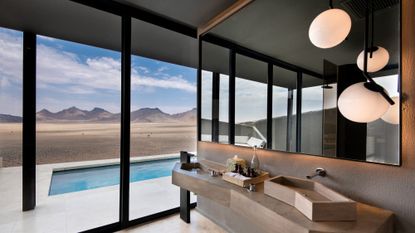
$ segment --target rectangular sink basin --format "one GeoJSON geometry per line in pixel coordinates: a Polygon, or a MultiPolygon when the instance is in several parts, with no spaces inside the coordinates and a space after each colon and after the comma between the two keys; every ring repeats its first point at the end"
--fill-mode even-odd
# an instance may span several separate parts
{"type": "Polygon", "coordinates": [[[334,191],[319,183],[309,180],[286,176],[277,176],[264,182],[264,193],[270,196],[286,203],[294,207],[312,221],[352,221],[356,220],[356,202],[334,191]]]}

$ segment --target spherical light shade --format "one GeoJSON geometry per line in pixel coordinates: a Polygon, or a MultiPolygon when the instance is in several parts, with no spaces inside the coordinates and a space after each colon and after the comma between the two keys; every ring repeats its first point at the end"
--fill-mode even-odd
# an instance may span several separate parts
{"type": "Polygon", "coordinates": [[[392,97],[392,99],[395,103],[394,105],[390,105],[388,110],[387,111],[381,118],[386,122],[392,124],[399,124],[399,115],[400,111],[399,97],[392,97]]]}
{"type": "Polygon", "coordinates": [[[366,123],[374,121],[380,118],[389,109],[389,104],[383,97],[380,93],[372,91],[368,89],[364,86],[364,82],[360,82],[350,86],[343,91],[340,96],[338,100],[338,108],[342,115],[348,119],[355,122],[362,123],[366,123]]]}
{"type": "Polygon", "coordinates": [[[311,41],[316,47],[323,48],[330,48],[335,46],[339,44],[345,40],[351,29],[351,19],[349,15],[343,10],[339,9],[329,9],[319,14],[312,22],[309,29],[309,37],[311,41]]]}
{"type": "MultiPolygon", "coordinates": [[[[370,56],[370,52],[368,52],[368,57],[367,72],[376,72],[382,69],[388,64],[389,58],[389,54],[387,50],[382,47],[377,46],[377,50],[373,52],[372,57],[371,59],[370,56]]],[[[364,52],[362,51],[359,55],[357,59],[357,64],[360,70],[364,71],[364,52]]]]}

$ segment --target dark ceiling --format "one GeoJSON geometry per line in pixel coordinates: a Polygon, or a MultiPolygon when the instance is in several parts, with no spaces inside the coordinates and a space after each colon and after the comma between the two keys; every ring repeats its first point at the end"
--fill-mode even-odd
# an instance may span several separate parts
{"type": "MultiPolygon", "coordinates": [[[[121,17],[67,0],[0,0],[0,26],[17,30],[34,32],[38,34],[85,44],[113,50],[120,51],[121,17]]],[[[197,68],[197,40],[193,38],[138,20],[132,20],[132,54],[197,68]]],[[[213,17],[219,12],[224,10],[235,0],[217,0],[213,1],[193,0],[177,0],[173,1],[155,0],[148,1],[142,0],[129,0],[124,2],[137,7],[144,8],[166,17],[175,19],[185,24],[196,27],[213,17]]]]}
{"type": "MultiPolygon", "coordinates": [[[[307,69],[322,73],[323,59],[327,59],[337,65],[354,63],[358,54],[362,49],[363,39],[363,20],[352,16],[352,30],[347,41],[334,48],[325,50],[314,47],[308,39],[308,27],[315,16],[328,8],[326,0],[256,0],[246,7],[211,30],[212,33],[246,47],[307,69]]],[[[0,0],[0,26],[23,31],[30,31],[43,35],[85,44],[120,51],[120,43],[121,20],[118,16],[98,10],[67,0],[0,0]]],[[[132,20],[132,48],[133,54],[192,67],[197,67],[197,39],[186,36],[139,20],[132,20]]],[[[236,0],[217,0],[213,1],[195,0],[177,0],[173,1],[155,0],[116,0],[119,2],[131,6],[145,9],[194,27],[202,25],[232,4],[236,0]]],[[[376,44],[386,48],[391,55],[390,64],[398,64],[399,59],[399,6],[376,11],[376,44]]],[[[237,76],[266,81],[266,71],[257,69],[256,62],[238,55],[237,60],[237,76]]],[[[215,48],[220,51],[218,55],[213,52],[203,61],[214,64],[213,69],[222,69],[225,74],[228,67],[227,50],[222,48],[215,48]]],[[[285,84],[293,83],[291,72],[285,72],[279,71],[279,80],[285,84]],[[285,76],[287,80],[280,79],[285,76]]],[[[334,2],[336,7],[342,7],[344,2],[363,1],[365,0],[343,0],[334,2]]],[[[375,0],[379,1],[392,1],[390,0],[375,0]]]]}
{"type": "MultiPolygon", "coordinates": [[[[248,48],[290,63],[323,74],[323,59],[326,59],[338,65],[356,63],[356,58],[363,48],[364,19],[358,18],[349,10],[344,8],[346,1],[334,1],[334,6],[345,9],[352,17],[352,28],[347,40],[334,48],[322,49],[315,47],[308,38],[308,29],[313,19],[321,12],[328,9],[328,0],[257,0],[246,7],[214,28],[209,32],[248,48]]],[[[399,4],[392,7],[376,11],[375,16],[375,44],[386,48],[390,54],[389,64],[398,64],[399,58],[399,4]]],[[[259,81],[266,81],[266,71],[255,71],[255,66],[251,65],[251,73],[246,75],[251,78],[255,77],[259,81]]],[[[250,65],[244,64],[243,70],[250,65]]],[[[205,60],[205,64],[210,62],[205,60]]]]}

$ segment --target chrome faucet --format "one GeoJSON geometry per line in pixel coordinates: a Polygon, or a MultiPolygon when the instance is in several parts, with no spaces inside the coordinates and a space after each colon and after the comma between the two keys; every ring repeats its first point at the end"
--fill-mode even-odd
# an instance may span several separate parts
{"type": "Polygon", "coordinates": [[[306,177],[307,179],[311,179],[317,176],[325,177],[327,174],[326,170],[323,168],[316,168],[315,173],[311,175],[307,175],[306,177]]]}

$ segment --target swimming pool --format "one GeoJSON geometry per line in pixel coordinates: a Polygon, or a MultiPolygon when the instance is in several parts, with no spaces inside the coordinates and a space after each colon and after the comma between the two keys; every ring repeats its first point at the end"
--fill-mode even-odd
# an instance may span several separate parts
{"type": "MultiPolygon", "coordinates": [[[[52,175],[51,183],[49,191],[49,196],[92,189],[114,185],[118,185],[120,181],[120,165],[109,165],[106,166],[83,168],[60,171],[54,171],[52,175]]],[[[178,159],[164,159],[155,161],[137,162],[131,163],[130,170],[130,182],[134,182],[157,178],[162,177],[171,176],[173,165],[180,160],[178,159]]]]}

